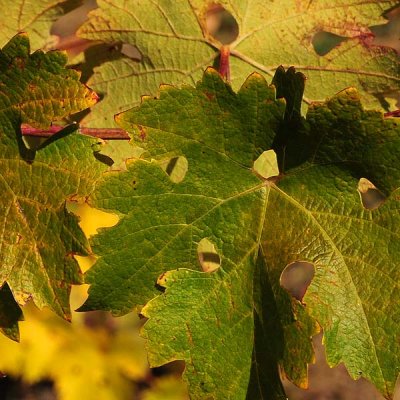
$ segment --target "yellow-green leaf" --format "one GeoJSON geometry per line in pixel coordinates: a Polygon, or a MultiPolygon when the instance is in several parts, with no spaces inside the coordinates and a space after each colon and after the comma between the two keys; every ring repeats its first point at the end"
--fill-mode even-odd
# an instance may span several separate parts
{"type": "Polygon", "coordinates": [[[195,84],[206,67],[217,64],[222,43],[207,29],[207,11],[217,3],[231,13],[238,25],[238,36],[230,45],[230,65],[232,86],[237,90],[248,75],[255,71],[272,76],[280,64],[289,67],[293,65],[309,79],[305,92],[305,101],[320,100],[333,95],[341,88],[352,86],[357,88],[366,106],[387,108],[386,94],[400,91],[399,58],[395,50],[374,45],[371,26],[386,23],[385,12],[398,5],[398,1],[393,0],[361,2],[356,0],[317,1],[301,0],[270,1],[258,0],[222,0],[214,3],[203,0],[142,0],[138,1],[112,0],[98,0],[98,9],[91,11],[88,21],[77,31],[81,37],[111,43],[119,43],[136,46],[143,58],[138,62],[126,56],[112,59],[96,68],[88,84],[105,97],[83,121],[90,126],[110,125],[114,114],[128,109],[138,103],[141,95],[154,95],[160,84],[195,84]],[[318,46],[321,35],[339,38],[328,52],[322,53],[318,46]]]}
{"type": "Polygon", "coordinates": [[[105,167],[95,160],[91,146],[93,139],[65,130],[42,145],[38,152],[27,147],[21,135],[20,124],[25,123],[45,128],[55,121],[93,105],[97,99],[95,93],[79,82],[79,75],[74,71],[65,69],[66,55],[55,52],[45,54],[40,51],[30,54],[28,38],[24,35],[18,35],[0,51],[0,150],[1,154],[0,169],[0,185],[2,196],[0,203],[0,224],[2,228],[0,237],[1,257],[0,285],[7,284],[18,304],[23,305],[31,297],[38,307],[47,306],[65,318],[70,318],[69,295],[71,284],[82,282],[81,274],[73,254],[86,254],[90,249],[86,239],[78,225],[78,219],[65,209],[65,200],[75,196],[88,196],[105,167]]]}
{"type": "Polygon", "coordinates": [[[45,44],[50,35],[50,28],[55,21],[69,11],[81,4],[81,0],[37,0],[33,1],[19,0],[0,0],[0,7],[1,11],[0,18],[0,47],[3,47],[12,37],[21,32],[25,32],[30,35],[31,45],[34,50],[42,48],[45,44]]]}

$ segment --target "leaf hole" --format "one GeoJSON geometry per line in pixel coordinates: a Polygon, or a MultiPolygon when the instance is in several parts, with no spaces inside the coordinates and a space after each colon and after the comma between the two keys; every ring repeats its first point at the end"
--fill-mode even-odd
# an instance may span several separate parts
{"type": "Polygon", "coordinates": [[[225,45],[229,44],[235,41],[238,36],[239,32],[239,26],[234,16],[221,5],[213,3],[209,5],[205,15],[205,25],[207,33],[212,37],[222,44],[225,45]]]}
{"type": "Polygon", "coordinates": [[[152,375],[156,377],[159,377],[173,374],[177,376],[179,376],[183,374],[186,368],[185,363],[183,360],[175,360],[162,365],[163,366],[155,367],[151,368],[152,375]]]}
{"type": "Polygon", "coordinates": [[[265,179],[268,179],[275,176],[279,176],[279,169],[276,154],[274,150],[269,150],[263,152],[255,161],[253,165],[253,171],[259,176],[265,179]]]}
{"type": "Polygon", "coordinates": [[[130,58],[135,61],[141,62],[143,58],[142,54],[140,52],[136,46],[130,44],[124,43],[121,47],[121,53],[126,56],[130,58]]]}
{"type": "Polygon", "coordinates": [[[170,178],[173,183],[179,183],[183,181],[185,177],[188,170],[188,163],[187,159],[183,156],[173,157],[173,158],[161,161],[160,164],[161,167],[166,173],[170,178]]]}
{"type": "Polygon", "coordinates": [[[197,251],[200,264],[204,272],[212,272],[218,269],[221,264],[221,260],[219,255],[213,243],[206,238],[203,238],[198,244],[197,251]]]}
{"type": "MultiPolygon", "coordinates": [[[[97,234],[99,228],[114,227],[119,221],[119,217],[115,214],[105,212],[91,207],[80,199],[72,199],[66,202],[66,206],[67,210],[75,215],[79,218],[79,225],[86,237],[89,237],[97,234]]],[[[96,262],[98,258],[94,255],[82,256],[74,253],[73,256],[78,263],[81,270],[84,273],[92,267],[96,262]]]]}
{"type": "Polygon", "coordinates": [[[288,264],[282,272],[280,279],[280,285],[285,289],[295,298],[301,302],[313,278],[315,273],[315,269],[313,264],[305,261],[297,261],[292,263],[288,264]]]}
{"type": "Polygon", "coordinates": [[[324,31],[320,31],[315,34],[312,39],[312,44],[316,53],[321,56],[325,56],[332,50],[336,47],[340,45],[343,41],[347,40],[347,38],[328,32],[324,31]]]}
{"type": "Polygon", "coordinates": [[[385,202],[386,198],[382,192],[373,185],[374,184],[365,178],[360,178],[358,185],[358,191],[360,195],[361,202],[364,208],[368,210],[373,210],[379,207],[385,202]]]}
{"type": "Polygon", "coordinates": [[[66,202],[66,207],[68,211],[78,216],[80,220],[79,225],[86,236],[89,237],[94,235],[98,233],[99,228],[111,227],[115,226],[119,222],[119,218],[116,214],[104,212],[104,211],[91,207],[87,203],[80,201],[74,201],[70,200],[66,202]]]}

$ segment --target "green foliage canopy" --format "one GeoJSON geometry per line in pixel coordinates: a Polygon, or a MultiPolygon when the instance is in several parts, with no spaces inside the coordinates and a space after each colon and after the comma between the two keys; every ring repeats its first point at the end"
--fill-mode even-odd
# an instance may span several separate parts
{"type": "MultiPolygon", "coordinates": [[[[148,303],[141,312],[149,318],[144,330],[152,365],[160,365],[176,359],[185,359],[187,368],[185,373],[193,398],[245,398],[249,383],[259,382],[258,393],[279,395],[279,384],[263,380],[254,366],[268,351],[258,348],[259,343],[269,343],[269,359],[261,359],[270,371],[280,363],[292,379],[301,383],[306,377],[306,363],[312,356],[310,337],[316,330],[316,322],[324,329],[327,357],[332,366],[344,361],[352,377],[368,377],[387,397],[392,394],[399,367],[399,332],[396,317],[399,313],[398,228],[399,224],[398,201],[400,127],[395,121],[383,119],[381,112],[363,110],[357,90],[347,89],[326,102],[311,104],[305,120],[297,113],[285,118],[285,101],[276,98],[275,91],[259,74],[250,75],[237,94],[221,79],[216,71],[209,69],[195,88],[161,86],[159,99],[145,98],[141,106],[118,116],[117,122],[133,133],[134,140],[146,150],[147,158],[129,163],[126,173],[111,173],[91,197],[94,206],[118,214],[121,219],[117,226],[103,231],[93,238],[93,249],[101,257],[87,275],[87,282],[91,284],[89,299],[82,309],[106,309],[118,314],[143,305],[158,293],[155,279],[165,292],[148,303]],[[297,261],[313,263],[315,274],[301,305],[278,284],[285,266],[297,261]],[[364,209],[357,189],[360,178],[369,178],[387,197],[385,203],[375,210],[364,209]],[[264,179],[254,167],[254,163],[263,152],[272,148],[277,152],[281,175],[264,179]],[[199,244],[205,239],[214,245],[221,266],[214,272],[203,272],[199,244]],[[177,182],[172,181],[164,162],[183,158],[187,161],[187,173],[177,182]]],[[[292,83],[300,77],[291,71],[274,82],[281,85],[277,92],[291,94],[285,87],[302,87],[292,83]]]]}

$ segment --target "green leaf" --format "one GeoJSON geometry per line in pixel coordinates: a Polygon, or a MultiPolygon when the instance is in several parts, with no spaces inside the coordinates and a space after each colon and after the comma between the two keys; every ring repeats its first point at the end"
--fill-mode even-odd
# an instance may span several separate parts
{"type": "Polygon", "coordinates": [[[31,297],[39,307],[47,306],[65,318],[70,318],[69,295],[71,284],[80,283],[82,278],[73,254],[86,254],[90,249],[86,239],[78,225],[78,219],[66,210],[65,201],[72,197],[87,196],[92,190],[104,167],[95,161],[91,147],[93,139],[75,134],[69,136],[66,129],[56,137],[65,137],[56,141],[54,137],[43,145],[37,152],[26,147],[20,132],[21,122],[44,128],[48,127],[52,121],[60,119],[93,105],[97,99],[96,94],[80,83],[78,74],[74,71],[65,69],[66,55],[55,52],[45,54],[39,51],[29,55],[29,42],[26,35],[18,35],[0,53],[0,150],[1,154],[0,169],[0,187],[2,195],[0,209],[1,284],[7,283],[17,303],[22,305],[31,297]]]}
{"type": "Polygon", "coordinates": [[[130,141],[122,140],[118,140],[104,141],[100,140],[94,147],[94,151],[95,157],[106,164],[110,166],[110,169],[115,170],[126,170],[126,164],[128,160],[136,159],[140,157],[144,150],[134,145],[130,141]]]}
{"type": "Polygon", "coordinates": [[[236,95],[213,69],[208,70],[196,88],[161,86],[159,99],[145,98],[141,106],[118,116],[117,121],[132,132],[135,141],[146,150],[147,159],[132,162],[124,173],[111,173],[94,194],[93,205],[109,212],[117,213],[121,219],[115,227],[104,230],[93,238],[94,251],[100,258],[87,275],[87,281],[92,284],[84,310],[105,309],[120,314],[142,305],[157,293],[155,282],[165,289],[165,293],[149,302],[141,312],[149,318],[144,330],[149,346],[151,364],[156,366],[179,358],[186,361],[186,377],[192,398],[280,398],[277,362],[290,378],[302,385],[306,380],[306,363],[312,361],[310,336],[318,331],[316,322],[323,328],[328,361],[332,366],[344,361],[351,376],[368,378],[389,398],[392,394],[400,363],[400,350],[398,321],[399,307],[399,197],[400,128],[395,121],[384,120],[380,112],[363,110],[355,89],[345,90],[325,103],[315,103],[309,109],[306,120],[298,120],[292,133],[295,140],[281,140],[287,134],[284,101],[275,99],[275,91],[257,74],[251,75],[236,95]],[[301,304],[279,285],[284,267],[296,261],[313,263],[315,275],[301,304]],[[357,188],[360,177],[368,179],[387,196],[384,204],[374,210],[364,209],[357,188]],[[281,175],[265,179],[254,169],[254,161],[265,151],[273,148],[281,161],[281,175]],[[188,167],[185,176],[176,184],[164,170],[165,160],[184,156],[188,167]],[[217,266],[214,272],[203,273],[204,238],[217,266]],[[265,370],[274,371],[271,382],[264,381],[265,370]]]}
{"type": "MultiPolygon", "coordinates": [[[[92,286],[89,300],[91,309],[109,307],[110,311],[119,309],[123,312],[138,304],[145,304],[149,298],[158,293],[154,285],[154,278],[169,268],[172,257],[189,267],[193,264],[188,258],[189,232],[179,233],[188,221],[188,213],[193,221],[220,202],[220,197],[235,196],[242,180],[250,189],[261,182],[253,173],[249,176],[248,169],[252,167],[252,162],[263,149],[270,147],[284,109],[284,102],[275,100],[274,91],[266,86],[260,88],[256,83],[263,78],[255,75],[247,83],[248,88],[237,96],[219,79],[215,70],[207,74],[199,89],[191,88],[181,91],[169,86],[163,86],[161,92],[163,98],[160,123],[178,127],[179,134],[160,131],[160,136],[149,135],[147,123],[139,127],[134,140],[147,151],[143,156],[151,157],[153,161],[139,160],[129,164],[127,173],[110,173],[104,184],[99,184],[90,201],[92,206],[112,210],[123,219],[113,230],[105,230],[99,235],[93,237],[92,247],[94,252],[103,256],[89,275],[105,274],[101,292],[92,286]],[[163,168],[164,160],[185,155],[189,165],[188,172],[180,184],[173,183],[163,168]],[[112,277],[113,289],[106,280],[109,269],[116,261],[127,274],[119,280],[117,276],[112,277]],[[154,210],[175,210],[174,224],[170,225],[168,212],[164,217],[154,210]],[[249,115],[253,115],[251,128],[245,132],[238,132],[238,127],[248,124],[249,115]],[[180,104],[188,104],[186,118],[172,110],[181,108],[180,104]],[[176,190],[185,189],[188,184],[191,188],[187,196],[174,194],[176,190]],[[227,106],[224,115],[214,106],[218,101],[227,106]],[[210,169],[210,162],[214,163],[215,151],[219,157],[217,170],[210,169]],[[254,110],[258,105],[257,97],[264,102],[258,115],[254,115],[254,110]],[[249,135],[254,143],[250,147],[243,139],[244,134],[249,135]],[[143,259],[151,254],[155,257],[143,268],[143,259]],[[175,245],[164,247],[171,240],[181,244],[179,252],[175,245]],[[194,170],[201,169],[202,174],[193,171],[192,161],[200,165],[194,170]],[[232,133],[228,141],[224,138],[226,129],[232,133]],[[233,182],[226,179],[232,173],[237,177],[233,182]],[[140,282],[141,291],[130,290],[140,282]],[[148,216],[144,219],[137,218],[139,209],[141,214],[148,216]],[[155,231],[161,240],[152,241],[155,231]],[[197,111],[203,107],[208,111],[201,113],[197,111]],[[148,287],[141,283],[150,280],[148,287]],[[205,140],[205,146],[197,146],[205,140]],[[131,254],[135,254],[135,260],[131,260],[131,254]],[[128,300],[125,292],[130,291],[128,300]],[[136,276],[130,276],[137,269],[136,276]],[[194,119],[199,121],[193,126],[194,119]],[[262,126],[264,131],[257,131],[262,126]]],[[[152,102],[146,100],[143,104],[150,114],[154,114],[152,102]]],[[[197,260],[197,253],[195,248],[191,257],[197,260]]],[[[99,276],[96,281],[103,279],[99,276]]]]}
{"type": "MultiPolygon", "coordinates": [[[[336,1],[334,8],[330,1],[288,0],[276,2],[230,0],[217,2],[233,15],[239,27],[239,36],[230,46],[231,80],[234,89],[238,89],[246,77],[255,70],[273,76],[278,65],[283,64],[287,67],[293,65],[309,79],[305,94],[305,101],[322,100],[336,93],[338,89],[351,86],[356,87],[368,107],[388,107],[385,97],[387,92],[399,92],[399,58],[394,50],[373,45],[373,36],[369,26],[387,23],[383,16],[385,12],[399,3],[393,0],[363,2],[342,0],[336,1]],[[320,55],[316,41],[325,32],[339,36],[342,40],[326,54],[320,55]]],[[[143,58],[138,62],[128,57],[113,59],[94,69],[94,74],[89,83],[97,92],[103,94],[104,98],[85,119],[84,123],[90,126],[110,125],[114,114],[128,109],[139,102],[140,96],[154,94],[161,83],[195,83],[201,76],[204,69],[217,63],[221,44],[207,29],[206,16],[210,3],[203,0],[180,0],[172,2],[167,0],[146,1],[98,0],[99,8],[89,13],[89,20],[79,29],[78,34],[84,38],[112,43],[136,45],[143,58]],[[120,93],[119,97],[111,94],[120,93]]]]}
{"type": "Polygon", "coordinates": [[[81,4],[81,0],[47,0],[33,1],[17,0],[13,1],[7,0],[0,0],[0,8],[2,11],[0,15],[0,47],[3,47],[12,37],[21,32],[27,32],[30,36],[31,47],[35,50],[43,47],[50,34],[50,28],[55,21],[63,15],[81,4]]]}

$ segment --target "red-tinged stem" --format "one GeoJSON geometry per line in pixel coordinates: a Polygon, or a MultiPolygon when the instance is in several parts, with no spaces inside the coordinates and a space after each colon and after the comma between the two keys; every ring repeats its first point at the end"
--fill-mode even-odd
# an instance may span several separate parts
{"type": "Polygon", "coordinates": [[[400,110],[397,110],[393,111],[384,113],[384,117],[400,117],[400,110]]]}
{"type": "Polygon", "coordinates": [[[230,66],[229,62],[230,54],[230,47],[227,45],[225,45],[221,47],[220,52],[220,60],[219,71],[220,75],[226,79],[228,81],[230,81],[230,66]]]}
{"type": "MultiPolygon", "coordinates": [[[[98,138],[105,140],[129,140],[130,138],[128,134],[125,130],[118,128],[96,128],[78,127],[80,133],[98,138]]],[[[27,136],[39,137],[46,138],[50,137],[63,129],[64,127],[56,125],[53,125],[48,128],[44,129],[36,128],[23,124],[21,128],[22,135],[27,136]]]]}
{"type": "Polygon", "coordinates": [[[51,50],[62,50],[67,51],[70,56],[74,56],[84,51],[89,47],[92,46],[98,42],[80,38],[73,34],[65,37],[55,36],[55,40],[53,43],[49,43],[45,48],[46,51],[51,50]]]}
{"type": "Polygon", "coordinates": [[[75,35],[69,35],[71,36],[61,37],[58,38],[58,42],[55,44],[55,48],[58,50],[74,51],[77,52],[81,51],[86,48],[90,45],[94,43],[93,42],[86,39],[80,38],[75,35]]]}

